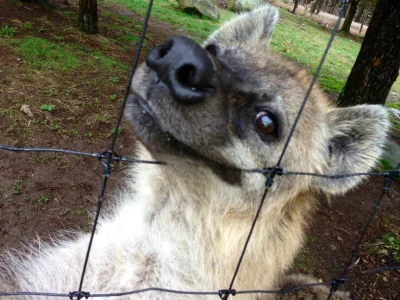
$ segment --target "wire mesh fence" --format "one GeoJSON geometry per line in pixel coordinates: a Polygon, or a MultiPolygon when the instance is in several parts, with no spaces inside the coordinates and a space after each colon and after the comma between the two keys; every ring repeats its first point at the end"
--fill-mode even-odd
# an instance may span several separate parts
{"type": "Polygon", "coordinates": [[[396,266],[384,266],[372,269],[356,276],[346,276],[358,252],[368,230],[380,206],[385,195],[391,187],[394,178],[400,177],[400,162],[397,169],[380,172],[352,173],[331,175],[284,170],[280,166],[283,158],[294,133],[326,57],[348,5],[348,0],[344,0],[340,15],[331,35],[330,39],[305,96],[276,165],[270,168],[241,169],[240,171],[252,173],[262,173],[265,177],[265,189],[245,242],[228,288],[215,291],[207,291],[206,286],[204,291],[189,291],[168,289],[159,287],[152,287],[124,292],[118,292],[102,294],[91,293],[83,290],[83,284],[94,238],[105,195],[108,179],[111,173],[111,165],[115,162],[129,162],[139,164],[167,164],[169,162],[141,160],[119,156],[115,151],[115,146],[118,135],[118,130],[120,126],[130,89],[131,83],[137,67],[154,0],[150,0],[143,24],[143,29],[139,40],[130,75],[128,81],[124,98],[113,134],[110,148],[106,151],[99,153],[93,153],[70,150],[50,148],[34,148],[12,147],[0,144],[0,150],[18,152],[48,152],[91,157],[97,159],[103,167],[103,178],[101,190],[83,266],[77,290],[69,293],[48,293],[38,291],[14,292],[0,292],[0,296],[23,296],[64,297],[70,299],[82,299],[112,297],[119,297],[143,293],[152,292],[188,295],[211,296],[218,296],[222,299],[227,299],[231,296],[247,294],[285,294],[317,286],[330,286],[329,300],[337,290],[340,285],[381,271],[391,271],[400,269],[396,266]],[[365,225],[343,270],[339,276],[329,281],[313,283],[282,290],[235,290],[234,285],[254,229],[266,198],[276,176],[309,176],[325,178],[332,180],[358,176],[367,176],[384,177],[385,181],[380,195],[375,203],[374,208],[365,225]]]}

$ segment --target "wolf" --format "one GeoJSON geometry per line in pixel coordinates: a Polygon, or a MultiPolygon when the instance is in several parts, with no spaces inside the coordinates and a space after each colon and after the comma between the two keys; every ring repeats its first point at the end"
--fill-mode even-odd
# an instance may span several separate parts
{"type": "MultiPolygon", "coordinates": [[[[162,161],[166,164],[138,164],[131,168],[126,190],[115,197],[115,208],[100,218],[83,284],[83,290],[92,293],[124,292],[151,287],[158,287],[187,291],[216,291],[228,288],[266,186],[266,177],[261,173],[247,172],[255,168],[264,169],[275,168],[310,82],[307,72],[268,50],[279,12],[271,6],[264,6],[250,12],[239,15],[212,34],[202,46],[185,37],[175,36],[150,51],[145,61],[135,73],[125,113],[138,139],[137,157],[143,160],[162,161]]],[[[363,178],[351,177],[332,180],[326,178],[306,176],[276,176],[266,198],[234,284],[234,290],[278,290],[316,281],[304,275],[287,274],[302,244],[307,224],[317,204],[315,194],[324,193],[331,195],[342,194],[358,185],[363,178]]],[[[278,167],[283,170],[298,171],[331,175],[368,171],[373,168],[380,154],[389,126],[387,114],[383,107],[372,104],[338,109],[333,106],[316,86],[312,91],[287,150],[278,167]]],[[[30,247],[29,251],[2,255],[0,288],[4,291],[67,292],[77,290],[89,237],[87,233],[80,233],[77,238],[56,240],[51,244],[30,247]]],[[[328,288],[317,287],[293,294],[276,295],[266,294],[237,294],[237,299],[325,299],[329,292],[328,288]]],[[[133,295],[125,295],[120,299],[218,299],[218,296],[172,294],[152,291],[133,295]]],[[[337,292],[334,297],[347,300],[349,293],[337,292]]]]}

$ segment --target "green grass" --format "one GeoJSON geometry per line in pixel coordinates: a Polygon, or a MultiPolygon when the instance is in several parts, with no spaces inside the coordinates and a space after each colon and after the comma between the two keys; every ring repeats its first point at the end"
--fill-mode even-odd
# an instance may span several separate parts
{"type": "Polygon", "coordinates": [[[43,104],[43,106],[42,104],[40,108],[42,111],[46,111],[51,112],[55,110],[55,105],[47,104],[43,104]]]}
{"type": "Polygon", "coordinates": [[[78,44],[74,44],[66,43],[62,41],[58,43],[54,43],[42,38],[34,37],[28,37],[20,39],[14,39],[12,44],[14,44],[14,49],[18,52],[23,55],[26,63],[37,69],[43,69],[69,71],[75,70],[83,65],[87,65],[95,69],[109,69],[119,68],[125,70],[129,69],[127,66],[110,57],[105,56],[100,52],[87,49],[78,44]]]}
{"type": "MultiPolygon", "coordinates": [[[[271,45],[272,50],[289,58],[310,70],[313,75],[321,58],[330,37],[330,31],[317,23],[305,17],[294,15],[282,9],[280,11],[281,18],[277,25],[271,45]]],[[[343,88],[349,74],[356,59],[361,46],[361,42],[348,38],[340,34],[337,35],[326,59],[318,80],[321,87],[327,92],[331,92],[340,93],[343,88]]],[[[400,79],[398,79],[393,86],[393,90],[400,94],[400,79]]]]}
{"type": "MultiPolygon", "coordinates": [[[[178,4],[176,0],[159,0],[154,2],[153,7],[151,12],[151,16],[159,20],[170,23],[175,30],[181,28],[188,33],[195,39],[198,41],[206,38],[214,31],[219,28],[221,24],[230,19],[235,14],[228,11],[220,10],[221,15],[217,21],[191,13],[186,13],[178,9],[178,4]]],[[[115,3],[123,4],[133,11],[141,15],[145,15],[147,9],[148,1],[144,0],[131,1],[129,0],[102,0],[105,1],[111,1],[115,3]]]]}
{"type": "MultiPolygon", "coordinates": [[[[400,131],[400,121],[395,119],[393,116],[390,116],[390,120],[392,124],[392,128],[397,131],[400,131]]],[[[393,102],[391,103],[387,103],[386,106],[392,108],[394,108],[400,110],[400,102],[393,102]]]]}
{"type": "Polygon", "coordinates": [[[376,240],[376,245],[368,250],[369,253],[375,256],[387,256],[394,260],[395,262],[400,263],[400,234],[396,233],[387,233],[381,238],[376,240]]]}
{"type": "MultiPolygon", "coordinates": [[[[303,16],[294,15],[282,9],[280,10],[281,18],[277,25],[271,45],[272,50],[292,60],[308,69],[313,74],[321,58],[330,36],[330,31],[317,23],[303,16]]],[[[80,49],[77,45],[67,44],[53,36],[58,43],[53,43],[44,39],[33,37],[28,37],[19,42],[17,49],[24,57],[26,62],[38,68],[48,68],[54,70],[68,70],[75,69],[80,65],[80,61],[86,60],[90,67],[110,69],[117,67],[126,70],[128,67],[120,63],[114,58],[107,57],[98,52],[92,52],[87,49],[80,49]]],[[[171,24],[173,28],[181,28],[194,39],[201,42],[217,29],[227,20],[235,15],[231,12],[220,10],[222,16],[217,21],[191,13],[186,13],[180,10],[175,0],[159,0],[153,3],[152,17],[171,24]]],[[[345,37],[339,34],[333,43],[318,80],[320,85],[328,93],[340,93],[344,86],[359,51],[361,45],[359,41],[345,37]]],[[[145,15],[148,2],[144,0],[138,0],[134,2],[127,0],[101,0],[125,5],[134,12],[145,15]]],[[[115,22],[113,26],[123,31],[124,35],[114,40],[129,43],[138,42],[138,36],[131,34],[125,25],[115,22]]],[[[400,93],[400,79],[392,86],[395,92],[400,93]]],[[[141,22],[133,22],[129,25],[141,27],[141,22]]],[[[120,17],[121,21],[126,21],[126,17],[120,17]]],[[[8,34],[9,26],[3,30],[8,34]]],[[[107,13],[115,18],[114,13],[107,13]]]]}
{"type": "MultiPolygon", "coordinates": [[[[280,10],[281,16],[279,23],[277,25],[271,45],[272,50],[287,57],[304,66],[314,73],[317,66],[322,56],[330,36],[330,34],[326,29],[315,22],[304,17],[291,14],[284,10],[280,10]]],[[[360,44],[349,39],[337,35],[320,74],[319,82],[321,87],[326,91],[340,93],[350,72],[360,48],[360,44]]]]}
{"type": "Polygon", "coordinates": [[[100,52],[97,51],[92,53],[91,58],[92,56],[92,59],[88,61],[88,66],[89,65],[95,68],[100,66],[103,69],[113,69],[117,67],[123,69],[123,70],[127,70],[130,68],[129,67],[121,63],[120,63],[113,59],[105,56],[100,53],[100,52]]]}
{"type": "Polygon", "coordinates": [[[70,53],[70,51],[64,47],[59,46],[59,45],[48,41],[48,40],[36,37],[29,37],[21,40],[20,45],[15,49],[23,55],[26,62],[27,63],[35,67],[39,68],[57,70],[70,70],[75,69],[79,66],[80,62],[79,58],[70,53]]]}
{"type": "Polygon", "coordinates": [[[7,26],[3,26],[0,30],[0,37],[11,37],[18,32],[17,28],[9,26],[5,25],[7,26]]]}
{"type": "Polygon", "coordinates": [[[135,42],[135,43],[139,41],[139,37],[136,36],[131,34],[126,34],[120,38],[123,41],[131,42],[135,42]]]}
{"type": "MultiPolygon", "coordinates": [[[[330,31],[316,22],[305,17],[292,14],[282,9],[280,11],[280,20],[277,25],[271,45],[272,50],[290,59],[307,68],[313,74],[323,54],[325,48],[330,36],[330,31]]],[[[340,93],[343,88],[349,74],[358,54],[361,45],[360,41],[343,36],[339,34],[336,38],[326,60],[318,81],[321,87],[327,92],[332,93],[340,93]]],[[[157,19],[171,24],[175,29],[181,28],[187,32],[191,37],[200,42],[207,38],[211,33],[219,28],[221,24],[233,17],[234,13],[228,11],[220,10],[221,14],[220,19],[216,21],[193,14],[186,13],[178,9],[178,3],[174,0],[160,0],[153,3],[151,15],[157,19]]],[[[101,0],[104,1],[111,1],[115,3],[124,4],[133,11],[144,16],[146,12],[148,1],[144,0],[138,0],[134,2],[127,0],[101,0]]],[[[400,79],[394,83],[393,90],[400,93],[400,79]]]]}

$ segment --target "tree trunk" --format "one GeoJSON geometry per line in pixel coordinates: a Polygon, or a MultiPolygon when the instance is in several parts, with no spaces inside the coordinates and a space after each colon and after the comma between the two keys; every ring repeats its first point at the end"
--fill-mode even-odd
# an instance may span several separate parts
{"type": "Polygon", "coordinates": [[[312,15],[313,13],[315,14],[319,14],[319,13],[321,10],[324,0],[317,0],[312,7],[312,15]]]}
{"type": "Polygon", "coordinates": [[[349,106],[368,103],[371,104],[384,104],[391,87],[399,75],[400,61],[400,1],[396,0],[378,0],[378,1],[358,56],[344,88],[337,103],[341,106],[349,106]]]}
{"type": "Polygon", "coordinates": [[[357,22],[361,22],[361,21],[363,17],[366,5],[366,0],[364,0],[362,3],[361,7],[358,11],[356,16],[354,20],[357,22]]]}
{"type": "Polygon", "coordinates": [[[297,7],[298,9],[299,0],[294,0],[294,6],[292,12],[294,14],[295,14],[297,7]]]}
{"type": "Polygon", "coordinates": [[[331,8],[329,9],[329,13],[332,14],[333,14],[338,2],[338,0],[333,0],[331,4],[331,8]]]}
{"type": "Polygon", "coordinates": [[[329,0],[325,0],[325,4],[323,9],[321,10],[325,12],[326,12],[329,4],[329,0]]]}
{"type": "Polygon", "coordinates": [[[361,17],[361,24],[359,32],[359,34],[361,34],[363,29],[365,19],[364,15],[365,17],[364,10],[363,8],[363,15],[361,17]]]}
{"type": "Polygon", "coordinates": [[[97,34],[98,32],[98,28],[97,5],[97,0],[79,0],[79,29],[83,32],[89,34],[97,34]]]}
{"type": "Polygon", "coordinates": [[[343,24],[341,31],[345,33],[350,33],[350,29],[357,10],[357,6],[359,2],[359,0],[351,0],[349,9],[343,24]]]}

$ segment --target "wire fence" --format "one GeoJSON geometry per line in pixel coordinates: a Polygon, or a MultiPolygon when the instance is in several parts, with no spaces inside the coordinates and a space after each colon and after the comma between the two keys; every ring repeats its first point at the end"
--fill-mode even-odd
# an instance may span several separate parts
{"type": "Polygon", "coordinates": [[[54,297],[64,297],[70,299],[84,299],[106,297],[119,297],[149,292],[154,292],[187,295],[218,296],[224,300],[232,296],[243,294],[284,294],[318,286],[330,286],[330,293],[326,299],[330,300],[340,285],[381,271],[400,270],[400,266],[385,266],[372,269],[356,276],[346,277],[354,259],[375,216],[385,195],[391,187],[393,179],[400,177],[400,161],[397,169],[380,172],[372,172],[329,175],[313,173],[289,171],[280,168],[281,163],[304,109],[338,29],[340,23],[347,9],[349,0],[341,0],[343,5],[338,19],[323,55],[300,107],[298,113],[277,163],[274,167],[261,169],[257,168],[251,169],[241,169],[239,171],[265,174],[266,180],[265,189],[250,229],[235,270],[228,288],[215,291],[188,291],[168,289],[157,287],[152,287],[124,292],[118,292],[102,294],[91,293],[82,290],[84,279],[99,218],[103,203],[112,163],[122,161],[141,164],[157,164],[162,165],[168,163],[161,161],[154,161],[140,160],[120,156],[115,153],[115,145],[130,89],[131,83],[137,67],[154,0],[149,0],[147,11],[144,19],[142,32],[139,40],[125,94],[113,134],[110,149],[101,153],[93,153],[51,148],[28,148],[0,145],[0,150],[18,152],[49,152],[92,157],[98,159],[103,167],[103,180],[97,208],[82,270],[79,285],[76,291],[65,293],[23,292],[0,292],[0,296],[31,296],[54,297]],[[269,190],[273,184],[275,176],[309,176],[327,178],[332,180],[358,176],[380,176],[386,179],[381,193],[367,222],[364,227],[360,236],[340,276],[329,281],[307,284],[283,290],[242,290],[238,291],[233,288],[250,240],[269,190]]]}

